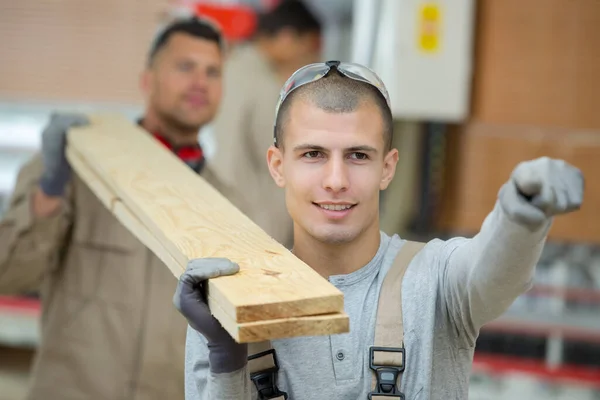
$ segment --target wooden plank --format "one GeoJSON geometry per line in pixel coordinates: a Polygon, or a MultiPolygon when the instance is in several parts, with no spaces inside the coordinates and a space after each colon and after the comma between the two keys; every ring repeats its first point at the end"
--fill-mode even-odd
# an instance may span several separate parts
{"type": "MultiPolygon", "coordinates": [[[[343,313],[336,313],[332,314],[285,318],[267,321],[262,321],[239,324],[236,332],[231,336],[240,343],[261,342],[267,340],[272,340],[292,337],[329,335],[345,333],[349,332],[349,320],[347,315],[343,313]]],[[[234,328],[224,328],[231,334],[234,328]]]]}
{"type": "Polygon", "coordinates": [[[87,164],[77,152],[77,151],[69,147],[66,152],[67,159],[72,167],[83,181],[84,180],[90,189],[108,210],[135,236],[147,247],[172,271],[174,275],[180,275],[185,268],[174,259],[162,245],[132,213],[102,180],[87,164]]]}
{"type": "MultiPolygon", "coordinates": [[[[254,322],[238,323],[225,313],[216,301],[209,295],[209,305],[213,314],[235,340],[241,343],[247,343],[289,337],[324,335],[349,332],[349,321],[346,313],[336,313],[321,315],[285,318],[254,322]]],[[[153,235],[87,164],[73,147],[68,147],[67,152],[67,157],[71,165],[76,172],[88,185],[90,189],[124,226],[129,230],[147,247],[160,258],[175,275],[185,270],[153,235]]]]}
{"type": "MultiPolygon", "coordinates": [[[[213,302],[219,305],[225,314],[237,323],[326,314],[343,313],[343,294],[284,247],[271,238],[216,190],[141,129],[120,116],[92,116],[92,125],[71,130],[68,137],[69,149],[74,149],[103,181],[110,190],[157,239],[180,266],[197,257],[226,257],[238,263],[241,269],[237,275],[210,280],[208,289],[213,302]],[[131,157],[132,153],[144,156],[131,157]]],[[[183,269],[171,268],[177,278],[183,269]]]]}

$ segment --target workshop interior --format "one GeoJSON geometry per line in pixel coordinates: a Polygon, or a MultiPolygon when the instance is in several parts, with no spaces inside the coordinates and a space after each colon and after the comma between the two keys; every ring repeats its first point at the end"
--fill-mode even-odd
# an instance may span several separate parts
{"type": "MultiPolygon", "coordinates": [[[[322,58],[358,62],[371,67],[383,80],[389,92],[395,124],[393,142],[400,154],[396,177],[381,197],[382,230],[415,240],[475,235],[495,202],[499,189],[518,162],[544,156],[564,159],[581,169],[586,177],[586,196],[580,212],[557,218],[550,231],[531,289],[519,298],[502,317],[483,327],[477,342],[469,390],[469,400],[532,399],[559,400],[600,400],[600,215],[595,208],[600,201],[600,121],[600,0],[305,0],[324,26],[322,58]]],[[[282,0],[215,0],[211,1],[107,0],[101,1],[0,0],[0,216],[7,208],[19,168],[40,149],[42,130],[53,111],[116,112],[135,121],[142,109],[138,75],[151,37],[166,23],[181,15],[203,15],[217,21],[231,45],[251,40],[258,15],[282,0]]],[[[25,394],[31,365],[39,338],[39,293],[24,293],[18,296],[0,296],[0,400],[19,400],[25,394]]],[[[198,134],[209,160],[216,150],[213,134],[209,125],[198,134]]]]}

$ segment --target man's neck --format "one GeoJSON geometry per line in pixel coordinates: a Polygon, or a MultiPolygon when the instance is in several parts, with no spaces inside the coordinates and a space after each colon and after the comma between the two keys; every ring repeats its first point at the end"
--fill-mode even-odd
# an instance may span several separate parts
{"type": "Polygon", "coordinates": [[[147,113],[143,118],[141,122],[142,127],[149,132],[161,135],[171,143],[176,146],[184,146],[197,144],[197,139],[198,131],[182,131],[161,120],[151,113],[147,113]]]}
{"type": "Polygon", "coordinates": [[[378,229],[371,229],[352,242],[339,244],[324,243],[317,240],[306,233],[295,232],[293,253],[322,276],[326,278],[333,275],[345,275],[356,271],[368,264],[376,254],[379,248],[381,239],[381,235],[378,229]]]}

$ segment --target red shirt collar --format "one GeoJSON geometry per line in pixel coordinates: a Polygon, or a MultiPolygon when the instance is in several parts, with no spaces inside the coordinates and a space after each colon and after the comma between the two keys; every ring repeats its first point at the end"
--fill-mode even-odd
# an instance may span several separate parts
{"type": "MultiPolygon", "coordinates": [[[[191,145],[176,146],[168,139],[159,132],[150,132],[154,137],[168,149],[172,151],[176,155],[185,163],[198,173],[200,173],[205,163],[205,157],[204,152],[200,144],[198,143],[191,145]]],[[[141,118],[138,122],[139,125],[143,127],[141,118]]]]}

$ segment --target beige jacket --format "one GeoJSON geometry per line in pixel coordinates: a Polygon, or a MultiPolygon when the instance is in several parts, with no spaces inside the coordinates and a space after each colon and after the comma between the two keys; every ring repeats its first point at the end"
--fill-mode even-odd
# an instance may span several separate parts
{"type": "Polygon", "coordinates": [[[275,184],[268,170],[266,155],[269,147],[273,142],[273,129],[275,117],[275,109],[282,83],[272,71],[265,58],[251,45],[244,44],[234,48],[228,57],[223,77],[224,91],[219,113],[212,124],[216,145],[216,151],[212,163],[214,171],[223,182],[239,190],[250,204],[269,204],[254,214],[254,221],[271,236],[288,248],[293,244],[293,225],[285,204],[284,191],[275,184]]]}
{"type": "MultiPolygon", "coordinates": [[[[171,304],[177,281],[164,264],[116,220],[77,176],[72,179],[63,209],[58,215],[45,219],[33,219],[30,200],[42,171],[39,155],[21,169],[12,199],[4,219],[0,223],[0,294],[15,294],[40,288],[43,301],[42,322],[42,340],[35,359],[30,391],[27,400],[67,400],[184,400],[184,353],[186,322],[171,304]]],[[[239,204],[217,181],[209,169],[201,175],[235,204],[239,204]]],[[[239,207],[250,216],[249,210],[239,207]]]]}

